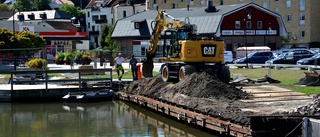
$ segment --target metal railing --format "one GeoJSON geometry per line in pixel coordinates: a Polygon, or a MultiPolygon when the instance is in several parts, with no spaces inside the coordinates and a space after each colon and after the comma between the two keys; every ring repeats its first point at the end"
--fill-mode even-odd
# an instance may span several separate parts
{"type": "Polygon", "coordinates": [[[81,85],[82,82],[93,81],[110,81],[110,85],[112,88],[112,69],[110,68],[107,68],[103,69],[75,69],[71,70],[67,69],[61,70],[14,70],[10,72],[11,76],[10,82],[11,86],[11,91],[13,91],[13,87],[14,85],[17,81],[14,82],[13,79],[13,75],[23,75],[21,74],[30,75],[39,74],[43,75],[44,78],[42,79],[32,79],[22,80],[18,82],[19,84],[28,83],[45,83],[45,88],[47,92],[48,88],[48,84],[50,83],[59,82],[57,83],[68,82],[78,82],[79,84],[79,90],[81,90],[82,84],[81,85]],[[54,73],[65,73],[78,74],[78,78],[74,79],[48,79],[48,74],[52,74],[54,73]],[[106,74],[106,71],[110,77],[104,78],[83,78],[82,75],[86,74],[91,73],[94,75],[99,74],[101,73],[106,74]]]}

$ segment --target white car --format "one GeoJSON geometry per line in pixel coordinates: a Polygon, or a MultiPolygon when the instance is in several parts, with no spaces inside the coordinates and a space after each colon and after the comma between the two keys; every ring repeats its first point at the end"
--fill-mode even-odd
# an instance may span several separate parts
{"type": "Polygon", "coordinates": [[[224,63],[226,63],[224,64],[233,63],[233,56],[232,51],[224,51],[224,63]]]}

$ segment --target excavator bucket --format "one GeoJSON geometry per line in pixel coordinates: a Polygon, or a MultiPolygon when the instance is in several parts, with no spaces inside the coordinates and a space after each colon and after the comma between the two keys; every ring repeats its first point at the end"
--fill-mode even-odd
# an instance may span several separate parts
{"type": "Polygon", "coordinates": [[[319,74],[315,71],[311,71],[313,72],[303,72],[305,73],[305,77],[300,79],[299,82],[298,82],[294,85],[302,85],[311,86],[315,86],[319,85],[320,84],[319,81],[319,74]],[[318,81],[318,84],[317,83],[318,81]]]}
{"type": "Polygon", "coordinates": [[[145,78],[149,77],[153,77],[153,70],[154,66],[153,63],[149,62],[143,62],[142,67],[142,74],[145,78]]]}

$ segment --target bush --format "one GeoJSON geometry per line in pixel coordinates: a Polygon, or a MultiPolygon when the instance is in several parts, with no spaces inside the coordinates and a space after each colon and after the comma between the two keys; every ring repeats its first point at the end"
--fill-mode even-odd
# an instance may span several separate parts
{"type": "Polygon", "coordinates": [[[74,58],[77,64],[81,64],[80,59],[82,58],[83,54],[81,51],[77,50],[75,51],[74,52],[75,58],[74,58]]]}
{"type": "Polygon", "coordinates": [[[64,64],[64,62],[65,54],[62,52],[58,52],[55,57],[55,63],[58,64],[64,64]]]}
{"type": "Polygon", "coordinates": [[[82,65],[89,65],[91,63],[92,59],[92,57],[88,54],[84,54],[81,58],[80,60],[82,65]]]}
{"type": "Polygon", "coordinates": [[[48,61],[44,59],[40,58],[35,58],[31,59],[31,60],[27,62],[27,66],[30,68],[43,69],[48,69],[48,61]]]}
{"type": "Polygon", "coordinates": [[[73,56],[71,52],[68,51],[64,53],[64,61],[66,64],[70,64],[71,60],[73,60],[73,56]]]}

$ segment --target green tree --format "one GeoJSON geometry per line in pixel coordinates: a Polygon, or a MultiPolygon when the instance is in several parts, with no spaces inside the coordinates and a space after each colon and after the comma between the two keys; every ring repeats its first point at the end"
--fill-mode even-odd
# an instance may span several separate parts
{"type": "Polygon", "coordinates": [[[106,33],[108,33],[105,39],[105,41],[106,45],[102,48],[109,50],[111,52],[113,57],[114,57],[118,54],[115,52],[119,51],[120,47],[120,46],[117,41],[116,41],[112,39],[111,38],[112,33],[114,29],[114,26],[111,25],[107,25],[108,32],[106,33]]]}
{"type": "Polygon", "coordinates": [[[78,7],[76,7],[68,4],[64,4],[63,6],[58,9],[64,11],[65,11],[65,12],[74,17],[76,17],[84,14],[83,10],[82,12],[81,9],[78,7]]]}
{"type": "MultiPolygon", "coordinates": [[[[20,50],[16,51],[16,54],[19,55],[31,53],[36,52],[43,48],[46,43],[45,39],[42,37],[32,32],[26,31],[22,31],[18,34],[14,34],[13,32],[9,31],[5,28],[0,28],[0,49],[22,49],[24,50],[20,50]]],[[[12,53],[11,51],[1,50],[0,51],[0,53],[3,54],[8,54],[12,53]]]]}
{"type": "Polygon", "coordinates": [[[5,4],[0,4],[0,11],[10,11],[10,8],[5,4]]]}
{"type": "Polygon", "coordinates": [[[283,36],[281,37],[282,43],[283,44],[288,44],[289,43],[291,38],[290,39],[290,35],[291,34],[287,33],[287,36],[283,36]]]}
{"type": "Polygon", "coordinates": [[[29,0],[16,0],[16,3],[14,4],[14,8],[18,9],[20,11],[30,11],[34,9],[33,5],[32,4],[29,0]]]}
{"type": "Polygon", "coordinates": [[[39,11],[40,10],[49,10],[52,8],[50,6],[51,0],[34,0],[34,4],[35,8],[39,11]]]}

